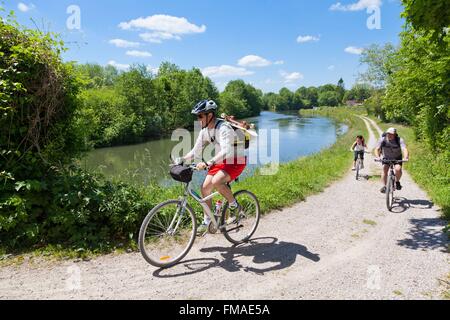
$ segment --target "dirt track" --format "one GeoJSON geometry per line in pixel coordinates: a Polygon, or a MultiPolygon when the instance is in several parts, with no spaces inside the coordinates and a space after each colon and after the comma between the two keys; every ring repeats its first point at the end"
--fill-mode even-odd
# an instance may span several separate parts
{"type": "MultiPolygon", "coordinates": [[[[211,235],[197,240],[192,250],[182,263],[168,270],[157,270],[146,263],[139,253],[103,256],[88,262],[71,262],[28,264],[0,268],[0,299],[431,299],[442,299],[441,293],[448,288],[449,261],[447,250],[448,241],[443,231],[444,223],[440,218],[439,209],[430,202],[425,194],[406,173],[401,181],[405,188],[397,193],[398,203],[393,212],[387,211],[379,180],[380,168],[367,154],[363,174],[371,177],[356,181],[351,171],[340,181],[333,184],[323,192],[291,207],[263,216],[253,242],[233,248],[222,235],[211,235]]],[[[377,128],[376,136],[370,129],[369,146],[373,148],[381,131],[377,128]]],[[[369,128],[377,125],[368,119],[363,119],[369,128]]]]}

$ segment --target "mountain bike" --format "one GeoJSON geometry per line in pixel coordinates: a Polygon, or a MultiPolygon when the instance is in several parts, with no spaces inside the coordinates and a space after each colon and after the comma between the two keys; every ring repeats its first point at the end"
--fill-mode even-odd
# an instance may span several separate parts
{"type": "Polygon", "coordinates": [[[376,162],[380,162],[384,165],[389,165],[389,171],[387,179],[386,190],[386,205],[388,210],[392,212],[393,205],[395,201],[394,195],[394,191],[396,191],[396,182],[395,184],[396,179],[394,167],[395,165],[407,162],[407,160],[379,160],[375,159],[376,162]]]}
{"type": "MultiPolygon", "coordinates": [[[[183,172],[183,178],[175,179],[184,183],[184,195],[175,200],[168,200],[159,204],[152,209],[145,218],[141,226],[138,241],[141,254],[148,263],[158,268],[167,268],[176,264],[186,256],[192,247],[197,235],[197,218],[193,209],[186,200],[190,197],[199,204],[211,219],[206,233],[214,234],[220,231],[228,241],[234,244],[239,244],[249,241],[255,232],[259,223],[261,213],[258,199],[254,194],[246,190],[235,191],[234,196],[240,206],[240,211],[232,218],[228,202],[224,199],[217,202],[216,208],[213,212],[206,202],[216,197],[222,197],[218,191],[202,199],[191,187],[192,173],[196,171],[196,165],[192,164],[188,166],[179,166],[183,172]]],[[[231,188],[231,182],[227,186],[231,188]]]]}

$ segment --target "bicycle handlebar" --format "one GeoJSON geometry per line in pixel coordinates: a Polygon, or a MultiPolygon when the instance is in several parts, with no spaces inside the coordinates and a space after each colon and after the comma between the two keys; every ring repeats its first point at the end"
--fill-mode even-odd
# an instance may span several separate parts
{"type": "MultiPolygon", "coordinates": [[[[197,169],[197,164],[192,164],[188,165],[182,164],[178,164],[181,165],[185,166],[195,171],[201,171],[197,169]]],[[[169,165],[170,167],[177,166],[177,164],[173,164],[173,163],[169,165]]],[[[205,170],[209,169],[208,168],[208,167],[204,169],[205,170]]]]}
{"type": "Polygon", "coordinates": [[[388,164],[394,163],[396,164],[408,162],[410,160],[392,160],[378,159],[374,159],[375,162],[380,162],[388,164]]]}
{"type": "MultiPolygon", "coordinates": [[[[351,152],[362,152],[362,151],[348,150],[351,152]]],[[[368,151],[364,151],[364,153],[369,154],[370,154],[372,153],[368,151]]]]}

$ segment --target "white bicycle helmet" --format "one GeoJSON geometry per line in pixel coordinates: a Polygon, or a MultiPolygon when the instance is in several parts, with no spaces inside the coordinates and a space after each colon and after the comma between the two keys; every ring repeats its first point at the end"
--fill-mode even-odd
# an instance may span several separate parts
{"type": "Polygon", "coordinates": [[[203,100],[196,104],[192,111],[192,114],[197,115],[204,113],[215,112],[217,109],[218,108],[216,103],[212,100],[203,100]]]}

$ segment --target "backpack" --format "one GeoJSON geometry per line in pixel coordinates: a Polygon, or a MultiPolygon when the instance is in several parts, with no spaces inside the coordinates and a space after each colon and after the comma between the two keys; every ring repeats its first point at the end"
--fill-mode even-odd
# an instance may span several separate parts
{"type": "MultiPolygon", "coordinates": [[[[243,144],[245,149],[249,149],[250,145],[250,141],[251,137],[249,133],[247,133],[244,129],[250,128],[250,126],[245,122],[241,122],[234,120],[234,117],[223,117],[226,119],[218,118],[217,124],[216,122],[215,130],[217,130],[222,124],[227,123],[232,127],[235,132],[237,137],[238,137],[237,141],[234,143],[234,147],[238,147],[238,146],[243,144]]],[[[212,143],[215,141],[215,137],[211,137],[212,143]]]]}

